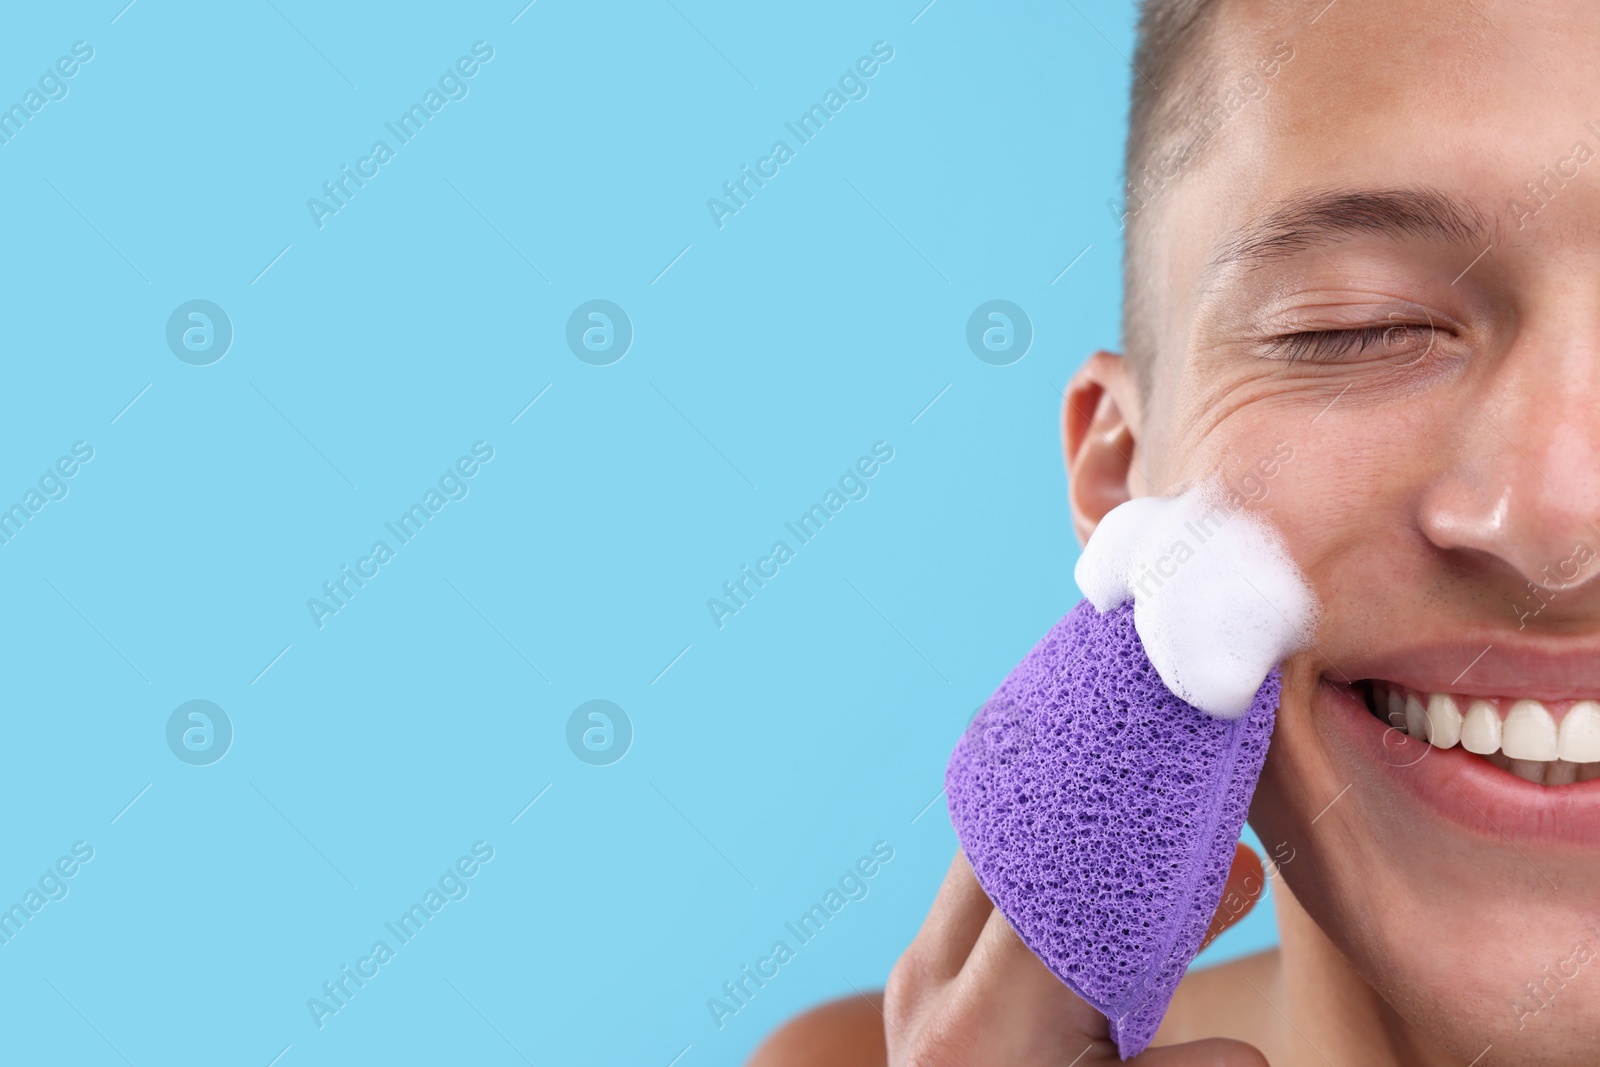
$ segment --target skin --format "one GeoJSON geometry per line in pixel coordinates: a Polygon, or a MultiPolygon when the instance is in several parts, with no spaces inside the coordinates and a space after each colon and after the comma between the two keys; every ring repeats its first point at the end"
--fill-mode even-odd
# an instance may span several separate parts
{"type": "MultiPolygon", "coordinates": [[[[1275,951],[1188,976],[1145,1064],[1439,1064],[1485,1063],[1593,1064],[1600,1040],[1600,933],[1600,782],[1534,787],[1472,755],[1401,740],[1370,715],[1347,682],[1385,678],[1420,690],[1553,699],[1600,695],[1600,561],[1553,589],[1544,569],[1600,542],[1600,138],[1583,124],[1600,116],[1600,9],[1589,0],[1291,4],[1238,0],[1225,6],[1216,47],[1223,71],[1243,70],[1287,40],[1294,57],[1148,208],[1157,239],[1142,263],[1158,355],[1147,394],[1120,356],[1097,352],[1073,381],[1062,418],[1075,528],[1085,540],[1108,509],[1133,496],[1176,493],[1215,476],[1234,488],[1283,442],[1293,448],[1249,506],[1275,523],[1323,605],[1313,647],[1285,662],[1282,706],[1250,821],[1267,846],[1294,850],[1275,884],[1282,944],[1275,951]],[[1217,266],[1217,254],[1270,212],[1308,193],[1329,190],[1435,190],[1481,217],[1483,237],[1338,233],[1263,262],[1217,266]],[[1286,361],[1270,339],[1294,332],[1399,324],[1407,328],[1324,361],[1286,361]],[[1525,184],[1570,155],[1580,139],[1598,154],[1532,212],[1525,184]],[[1536,1001],[1527,986],[1559,970],[1570,976],[1536,1001]],[[1529,582],[1544,592],[1532,615],[1529,582]]],[[[921,933],[892,973],[883,1005],[858,998],[793,1022],[758,1052],[753,1064],[1064,1064],[1117,1063],[1100,1019],[1023,949],[958,856],[921,933]],[[813,1044],[846,1021],[866,1036],[820,1059],[813,1044]]]]}

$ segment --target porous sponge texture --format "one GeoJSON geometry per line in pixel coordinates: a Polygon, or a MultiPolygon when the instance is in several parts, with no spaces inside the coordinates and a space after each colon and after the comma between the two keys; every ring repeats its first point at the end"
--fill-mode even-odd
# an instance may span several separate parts
{"type": "Polygon", "coordinates": [[[1143,651],[1129,603],[1102,614],[1083,600],[1040,641],[987,702],[957,745],[946,771],[947,802],[959,841],[983,889],[1026,944],[1071,989],[1106,1016],[1123,1060],[1147,1047],[1215,912],[1267,751],[1280,689],[1279,671],[1269,674],[1245,715],[1229,721],[1209,716],[1170,693],[1143,651]]]}

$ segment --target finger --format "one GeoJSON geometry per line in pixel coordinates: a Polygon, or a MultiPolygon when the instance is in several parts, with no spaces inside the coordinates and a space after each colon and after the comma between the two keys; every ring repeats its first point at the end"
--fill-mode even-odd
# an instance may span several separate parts
{"type": "Polygon", "coordinates": [[[1077,995],[1032,952],[997,909],[990,916],[956,983],[960,995],[979,1003],[984,1014],[996,1019],[1011,1019],[1019,1028],[1039,1025],[1037,1020],[1052,1019],[1058,1032],[1081,1038],[1074,1053],[1081,1050],[1085,1041],[1106,1041],[1108,1031],[1105,1017],[1077,995]]]}
{"type": "Polygon", "coordinates": [[[1208,945],[1221,933],[1244,918],[1259,899],[1265,888],[1265,876],[1261,860],[1250,847],[1241,842],[1237,845],[1234,858],[1227,877],[1220,900],[1201,945],[1202,949],[1208,945]]]}
{"type": "MultiPolygon", "coordinates": [[[[1087,1051],[1084,1063],[1116,1060],[1105,1017],[1070,989],[1026,945],[998,910],[992,911],[952,990],[966,1009],[992,1027],[990,1033],[1029,1035],[1030,1053],[1069,1051],[1068,1059],[1087,1051]],[[1051,1020],[1051,1024],[1041,1031],[1040,1020],[1051,1020]]],[[[1252,850],[1241,844],[1236,852],[1214,924],[1219,931],[1238,921],[1261,895],[1264,879],[1259,859],[1252,850]]],[[[1247,1044],[1218,1040],[1172,1046],[1172,1055],[1163,1054],[1150,1061],[1154,1064],[1254,1067],[1266,1064],[1260,1053],[1247,1044]]],[[[1153,1051],[1136,1059],[1142,1064],[1153,1051]]]]}
{"type": "MultiPolygon", "coordinates": [[[[960,1016],[983,1023],[990,1051],[1005,1053],[985,1062],[1073,1064],[1078,1067],[1119,1064],[1119,1057],[1104,1016],[1075,994],[1031,952],[997,910],[992,913],[953,989],[960,1003],[960,1016]]],[[[1149,1067],[1270,1067],[1262,1053],[1246,1043],[1223,1039],[1206,1040],[1148,1050],[1128,1062],[1149,1067]]]]}
{"type": "Polygon", "coordinates": [[[947,980],[958,974],[994,909],[992,903],[982,889],[964,854],[958,851],[937,894],[931,909],[911,947],[932,976],[947,980]]]}
{"type": "Polygon", "coordinates": [[[1127,1062],[1138,1067],[1270,1067],[1269,1062],[1261,1052],[1247,1043],[1228,1039],[1214,1038],[1148,1050],[1127,1062]]]}

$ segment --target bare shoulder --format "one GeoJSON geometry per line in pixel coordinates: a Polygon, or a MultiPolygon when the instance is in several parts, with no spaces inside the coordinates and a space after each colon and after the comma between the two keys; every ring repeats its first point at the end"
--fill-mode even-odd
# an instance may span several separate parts
{"type": "MultiPolygon", "coordinates": [[[[1260,1048],[1273,1045],[1278,1018],[1265,998],[1275,992],[1280,978],[1278,950],[1270,950],[1186,975],[1155,1038],[1154,1045],[1176,1044],[1218,1036],[1245,1041],[1260,1048]]],[[[749,1067],[881,1067],[886,1063],[881,992],[824,1003],[794,1018],[770,1035],[747,1062],[749,1067]]]]}
{"type": "Polygon", "coordinates": [[[875,992],[826,1003],[794,1018],[770,1035],[748,1062],[747,1067],[884,1067],[887,1057],[883,1028],[882,992],[875,992]]]}
{"type": "Polygon", "coordinates": [[[1279,1020],[1267,998],[1278,988],[1280,974],[1280,956],[1275,948],[1191,973],[1181,983],[1153,1042],[1158,1045],[1180,1043],[1211,1037],[1223,1037],[1245,1041],[1259,1047],[1271,1043],[1279,1020]]]}

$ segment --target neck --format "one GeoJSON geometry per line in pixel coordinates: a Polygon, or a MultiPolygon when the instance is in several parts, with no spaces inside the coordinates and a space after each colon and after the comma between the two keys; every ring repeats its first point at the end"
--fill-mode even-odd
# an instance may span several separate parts
{"type": "Polygon", "coordinates": [[[1460,1061],[1408,1024],[1382,996],[1358,973],[1343,953],[1332,943],[1279,877],[1272,885],[1280,937],[1280,965],[1273,987],[1260,990],[1277,1010],[1277,1055],[1268,1052],[1270,1062],[1287,1064],[1360,1063],[1377,1067],[1459,1067],[1460,1061]]]}

